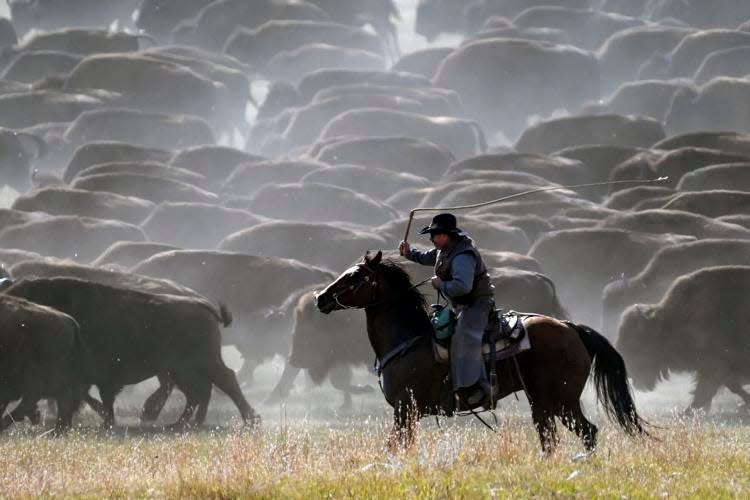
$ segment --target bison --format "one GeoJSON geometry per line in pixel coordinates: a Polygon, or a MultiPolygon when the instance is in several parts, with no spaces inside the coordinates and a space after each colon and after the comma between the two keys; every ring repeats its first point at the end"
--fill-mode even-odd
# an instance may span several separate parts
{"type": "Polygon", "coordinates": [[[225,365],[221,356],[221,338],[220,325],[229,326],[232,317],[224,306],[218,307],[206,300],[190,297],[153,294],[71,278],[48,278],[24,279],[13,284],[5,293],[57,309],[76,318],[81,326],[81,342],[91,355],[81,369],[80,376],[86,385],[97,385],[105,412],[104,427],[114,427],[114,399],[125,385],[137,383],[159,374],[170,373],[186,396],[187,403],[177,425],[186,425],[195,413],[195,422],[201,424],[205,418],[212,386],[215,385],[229,396],[237,407],[244,421],[255,420],[257,416],[242,394],[234,372],[225,365]]]}
{"type": "Polygon", "coordinates": [[[750,266],[722,266],[706,268],[678,278],[657,304],[631,306],[624,313],[619,328],[617,347],[626,360],[636,388],[652,390],[660,378],[666,377],[669,372],[692,372],[696,374],[696,384],[688,411],[702,410],[708,411],[719,388],[724,386],[742,398],[746,406],[750,408],[750,395],[742,386],[750,380],[747,360],[750,356],[750,338],[744,329],[750,320],[750,266]]]}
{"type": "Polygon", "coordinates": [[[73,415],[80,405],[86,387],[82,372],[85,368],[85,349],[81,342],[78,322],[70,316],[52,308],[30,302],[18,297],[2,294],[0,298],[0,384],[0,417],[10,402],[21,399],[15,410],[1,419],[0,430],[27,417],[36,422],[39,417],[36,407],[38,400],[44,398],[54,399],[57,403],[58,411],[56,430],[61,431],[71,426],[73,415]]]}

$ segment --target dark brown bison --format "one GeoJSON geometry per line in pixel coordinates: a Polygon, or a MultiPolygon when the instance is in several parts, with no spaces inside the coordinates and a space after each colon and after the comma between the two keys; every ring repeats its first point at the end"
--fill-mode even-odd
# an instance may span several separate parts
{"type": "Polygon", "coordinates": [[[307,75],[315,71],[323,69],[332,69],[354,71],[383,71],[386,67],[386,62],[383,57],[364,50],[338,47],[325,44],[307,44],[295,49],[281,52],[272,57],[265,66],[262,74],[266,77],[273,80],[284,80],[295,83],[299,82],[307,75]]]}
{"type": "Polygon", "coordinates": [[[599,68],[597,58],[592,54],[570,46],[560,46],[547,43],[508,39],[489,39],[466,44],[445,58],[434,78],[435,86],[455,90],[460,95],[468,116],[478,121],[488,134],[492,135],[501,130],[511,141],[524,129],[527,118],[536,115],[545,116],[564,106],[573,113],[585,102],[599,96],[599,68]]]}
{"type": "Polygon", "coordinates": [[[115,267],[119,269],[128,269],[154,255],[162,252],[181,249],[175,246],[158,243],[121,241],[115,243],[108,248],[95,260],[90,264],[95,267],[105,267],[109,269],[115,267]]]}
{"type": "Polygon", "coordinates": [[[246,206],[249,211],[262,216],[285,220],[312,222],[330,222],[339,221],[372,226],[382,224],[397,217],[398,213],[391,207],[370,197],[351,190],[331,185],[312,183],[276,184],[267,184],[251,196],[246,206]]]}
{"type": "Polygon", "coordinates": [[[299,97],[302,103],[310,103],[315,95],[323,90],[344,85],[361,84],[386,85],[412,88],[424,88],[432,86],[430,80],[418,75],[388,71],[359,71],[336,69],[322,69],[308,74],[298,85],[299,97]]]}
{"type": "Polygon", "coordinates": [[[146,241],[145,235],[137,226],[117,221],[74,216],[52,216],[43,219],[5,228],[0,234],[0,247],[22,249],[36,252],[43,255],[61,258],[69,258],[79,262],[88,262],[92,260],[113,243],[124,240],[135,241],[146,241]]]}
{"type": "Polygon", "coordinates": [[[272,185],[292,183],[296,183],[306,174],[327,166],[322,162],[303,159],[292,159],[282,158],[277,160],[267,160],[240,164],[228,175],[221,188],[224,193],[232,195],[248,197],[268,184],[272,185]]]}
{"type": "Polygon", "coordinates": [[[30,51],[51,50],[82,55],[86,56],[99,53],[130,52],[138,51],[140,47],[140,41],[145,37],[120,31],[111,31],[107,29],[73,28],[63,28],[53,31],[39,32],[19,46],[14,48],[8,55],[30,51]]]}
{"type": "Polygon", "coordinates": [[[20,33],[25,33],[30,30],[34,29],[46,31],[71,26],[87,26],[107,28],[114,23],[130,27],[132,23],[132,15],[139,4],[139,0],[73,0],[64,2],[64,5],[54,0],[9,0],[8,5],[14,23],[18,25],[20,33]]]}
{"type": "Polygon", "coordinates": [[[231,57],[219,54],[213,55],[201,50],[177,45],[179,46],[161,46],[142,52],[147,57],[188,68],[208,80],[223,85],[225,89],[217,88],[218,92],[219,105],[212,113],[214,127],[224,132],[230,133],[237,129],[243,134],[247,131],[247,123],[245,119],[246,104],[251,103],[257,107],[251,94],[249,77],[246,73],[251,73],[240,62],[231,57]]]}
{"type": "Polygon", "coordinates": [[[273,256],[293,259],[334,270],[342,269],[358,258],[364,249],[381,247],[387,244],[385,239],[374,232],[342,227],[336,224],[283,221],[268,221],[229,235],[221,243],[219,248],[226,251],[262,256],[273,256]]]}
{"type": "MultiPolygon", "coordinates": [[[[228,109],[229,91],[224,84],[194,70],[186,65],[141,53],[135,54],[102,54],[86,57],[66,76],[65,89],[104,89],[120,93],[125,97],[125,107],[152,112],[172,112],[176,110],[183,114],[198,116],[210,122],[220,131],[223,127],[216,113],[221,114],[225,124],[229,117],[223,112],[228,109]],[[164,93],[165,87],[171,90],[164,93]]],[[[233,106],[242,106],[242,102],[235,102],[233,106]]]]}
{"type": "MultiPolygon", "coordinates": [[[[658,184],[663,187],[675,188],[683,176],[693,171],[706,166],[746,161],[748,157],[740,154],[696,147],[686,147],[677,149],[665,151],[654,150],[648,151],[635,155],[613,169],[610,176],[610,180],[635,179],[651,179],[659,177],[668,177],[658,184]]],[[[612,186],[612,192],[631,186],[612,186]]]]}
{"type": "Polygon", "coordinates": [[[718,77],[709,81],[697,90],[685,89],[678,91],[675,95],[665,119],[665,129],[672,135],[692,132],[715,131],[733,131],[746,133],[750,131],[750,127],[746,119],[750,98],[750,82],[743,78],[718,77]]]}
{"type": "Polygon", "coordinates": [[[495,299],[497,306],[503,309],[542,314],[560,319],[568,318],[568,314],[560,302],[554,282],[548,277],[541,273],[509,268],[490,269],[490,271],[495,289],[495,299]]]}
{"type": "Polygon", "coordinates": [[[354,190],[380,200],[384,200],[394,193],[401,189],[426,187],[430,184],[427,179],[410,174],[393,172],[394,171],[373,167],[368,167],[357,165],[335,165],[321,168],[304,175],[299,181],[303,183],[308,182],[334,185],[354,190]]]}
{"type": "Polygon", "coordinates": [[[170,162],[172,166],[192,171],[203,176],[217,188],[240,164],[258,163],[266,159],[231,147],[214,145],[203,145],[184,149],[174,154],[170,162]]]}
{"type": "Polygon", "coordinates": [[[177,424],[187,424],[196,410],[195,421],[200,425],[205,418],[212,386],[216,386],[228,395],[240,411],[243,421],[254,420],[258,417],[243,396],[234,373],[224,363],[221,356],[221,338],[220,325],[227,326],[231,323],[231,316],[224,306],[218,307],[203,299],[190,297],[153,294],[70,278],[39,278],[22,280],[13,284],[5,293],[55,308],[78,319],[80,325],[81,341],[90,355],[80,376],[87,384],[96,385],[101,396],[105,414],[104,426],[110,429],[114,424],[114,399],[124,386],[140,382],[158,374],[170,373],[186,396],[187,404],[177,424]]]}
{"type": "Polygon", "coordinates": [[[666,81],[656,80],[640,80],[621,84],[606,100],[587,105],[583,110],[584,113],[597,114],[609,114],[632,115],[648,117],[662,122],[665,118],[674,96],[679,90],[688,88],[689,83],[679,80],[666,81]]]}
{"type": "Polygon", "coordinates": [[[383,39],[362,29],[331,22],[280,20],[272,20],[252,30],[238,29],[229,37],[224,48],[224,52],[253,67],[262,72],[264,67],[276,55],[284,51],[289,51],[308,44],[324,44],[345,48],[359,49],[384,57],[386,53],[383,39]]]}
{"type": "Polygon", "coordinates": [[[445,147],[425,139],[393,136],[389,137],[367,137],[345,138],[323,145],[315,151],[311,151],[311,155],[319,161],[329,164],[354,164],[395,170],[420,176],[432,180],[437,180],[455,160],[455,156],[445,147]]]}
{"type": "Polygon", "coordinates": [[[162,163],[145,161],[147,162],[121,162],[105,163],[91,166],[79,172],[72,182],[73,183],[82,178],[98,175],[107,174],[118,174],[122,173],[129,174],[144,175],[191,184],[205,189],[209,183],[207,179],[201,175],[191,171],[162,163]]]}
{"type": "Polygon", "coordinates": [[[688,411],[699,410],[709,411],[712,400],[720,387],[724,386],[742,398],[746,406],[750,407],[750,394],[741,387],[750,380],[747,360],[750,355],[750,339],[743,329],[750,320],[747,316],[750,311],[750,266],[726,266],[706,268],[679,278],[658,303],[649,305],[635,305],[626,310],[620,324],[617,347],[626,359],[635,387],[652,390],[660,378],[666,377],[669,372],[692,372],[696,374],[696,384],[688,411]]]}
{"type": "MultiPolygon", "coordinates": [[[[586,182],[604,182],[608,180],[613,169],[617,166],[643,151],[643,149],[636,147],[604,145],[584,145],[563,149],[555,152],[552,156],[560,156],[579,161],[583,164],[587,171],[586,182]]],[[[589,188],[579,191],[580,195],[592,200],[602,200],[609,192],[608,186],[600,188],[589,188]]]]}
{"type": "Polygon", "coordinates": [[[743,2],[738,2],[734,0],[717,0],[707,3],[696,0],[650,0],[643,12],[644,16],[656,22],[663,22],[667,20],[676,21],[692,26],[703,28],[735,27],[740,21],[750,18],[750,6],[743,2]]]}
{"type": "Polygon", "coordinates": [[[11,226],[22,224],[42,219],[46,217],[44,214],[25,211],[11,208],[7,209],[0,209],[0,230],[4,229],[11,226]]]}
{"type": "Polygon", "coordinates": [[[175,27],[172,37],[175,42],[195,46],[214,51],[221,51],[230,35],[238,28],[256,28],[271,20],[278,19],[325,21],[330,20],[330,16],[322,9],[306,1],[288,2],[280,2],[272,0],[257,0],[251,3],[241,0],[217,0],[200,9],[198,13],[191,20],[184,20],[175,27]]]}
{"type": "Polygon", "coordinates": [[[87,90],[64,92],[54,89],[40,89],[23,92],[8,93],[0,97],[0,125],[17,128],[41,127],[51,123],[65,123],[74,121],[82,112],[93,110],[100,107],[120,104],[121,97],[117,94],[107,91],[87,90]]]}
{"type": "Polygon", "coordinates": [[[607,332],[615,332],[621,314],[628,306],[638,303],[655,303],[659,301],[670,286],[679,277],[707,267],[734,265],[750,265],[750,242],[744,240],[708,239],[664,247],[656,253],[638,275],[613,281],[603,289],[603,323],[607,332]]]}
{"type": "Polygon", "coordinates": [[[696,31],[686,27],[658,25],[647,25],[627,29],[612,35],[600,48],[599,55],[602,66],[602,72],[603,88],[607,91],[615,89],[622,83],[633,80],[633,76],[646,61],[655,54],[665,54],[671,52],[680,42],[686,36],[696,31]]]}
{"type": "Polygon", "coordinates": [[[44,50],[42,51],[26,51],[22,52],[11,61],[5,69],[3,73],[3,78],[10,80],[31,84],[52,75],[65,75],[71,71],[83,58],[81,55],[51,50],[44,50]]]}
{"type": "Polygon", "coordinates": [[[667,245],[687,240],[687,238],[665,234],[646,234],[623,229],[601,228],[587,228],[555,231],[544,235],[534,243],[528,254],[539,262],[545,272],[557,286],[560,298],[570,312],[572,317],[582,317],[587,324],[598,324],[601,318],[601,292],[605,285],[622,276],[632,276],[638,273],[659,249],[667,245]]]}
{"type": "MultiPolygon", "coordinates": [[[[320,136],[320,123],[327,123],[343,112],[360,108],[375,108],[397,110],[431,116],[444,116],[452,113],[445,98],[434,105],[422,99],[418,89],[401,89],[397,87],[353,86],[349,87],[335,87],[317,94],[313,102],[303,107],[285,111],[271,122],[256,125],[253,129],[253,141],[267,140],[271,132],[284,138],[292,145],[307,145],[313,143],[320,136]],[[322,94],[330,96],[324,99],[320,98],[322,94]]],[[[439,100],[428,96],[429,101],[439,100]]],[[[427,95],[425,91],[421,95],[427,95]]]]}
{"type": "Polygon", "coordinates": [[[15,249],[0,249],[0,277],[5,277],[2,269],[15,265],[16,263],[28,260],[44,260],[43,256],[37,253],[33,252],[15,249]]]}
{"type": "Polygon", "coordinates": [[[257,365],[275,354],[288,352],[289,343],[288,330],[280,331],[275,328],[270,312],[280,305],[296,290],[315,283],[319,283],[331,278],[330,272],[294,260],[215,251],[186,251],[164,252],[153,256],[132,268],[132,272],[158,278],[173,280],[191,288],[207,297],[224,302],[234,312],[235,326],[225,338],[225,344],[235,344],[245,360],[241,378],[248,380],[257,365]]]}
{"type": "Polygon", "coordinates": [[[670,137],[654,145],[654,148],[658,150],[673,150],[688,147],[711,149],[746,156],[750,156],[750,134],[740,132],[724,131],[715,132],[709,131],[701,131],[692,133],[682,134],[670,137]]]}
{"type": "Polygon", "coordinates": [[[260,218],[247,211],[202,203],[166,202],[157,206],[147,218],[141,223],[141,227],[151,240],[184,248],[202,249],[215,249],[224,238],[237,231],[253,226],[261,222],[260,218]]]}
{"type": "Polygon", "coordinates": [[[286,109],[302,106],[310,103],[316,95],[327,89],[349,85],[359,85],[364,84],[394,86],[405,88],[427,88],[431,87],[430,79],[414,74],[389,71],[358,71],[338,69],[321,69],[306,75],[297,87],[287,82],[273,82],[269,87],[266,98],[258,111],[258,119],[264,120],[273,118],[286,109]]]}
{"type": "Polygon", "coordinates": [[[154,203],[158,203],[163,201],[178,202],[206,203],[213,204],[218,203],[218,198],[215,194],[188,183],[167,178],[133,173],[103,173],[79,178],[72,183],[73,189],[114,193],[123,196],[131,196],[144,199],[154,203]]]}
{"type": "Polygon", "coordinates": [[[109,163],[128,162],[144,162],[148,161],[164,163],[171,159],[173,153],[160,149],[140,147],[132,144],[121,142],[89,142],[77,148],[65,169],[63,175],[63,182],[70,183],[78,173],[92,166],[109,163]]]}
{"type": "Polygon", "coordinates": [[[638,186],[618,191],[608,196],[604,201],[605,207],[617,210],[632,210],[637,204],[646,200],[651,200],[668,196],[674,193],[674,189],[658,186],[638,186]]]}
{"type": "Polygon", "coordinates": [[[49,278],[64,277],[78,279],[115,287],[139,290],[146,293],[177,295],[202,299],[206,297],[193,290],[174,281],[144,276],[136,273],[121,271],[109,268],[101,268],[52,259],[33,259],[19,262],[10,267],[9,274],[15,280],[27,278],[49,278]]]}
{"type": "Polygon", "coordinates": [[[666,137],[660,122],[650,118],[616,115],[590,115],[563,118],[549,120],[538,123],[526,129],[515,144],[515,148],[518,152],[526,153],[549,154],[565,148],[586,145],[605,145],[647,148],[666,137]]]}
{"type": "Polygon", "coordinates": [[[664,210],[679,210],[701,215],[708,217],[715,218],[727,215],[744,214],[750,213],[750,193],[745,191],[733,190],[708,190],[706,191],[686,192],[674,194],[662,207],[664,210]]]}
{"type": "Polygon", "coordinates": [[[610,216],[601,222],[600,226],[604,228],[615,228],[661,235],[670,233],[691,236],[698,239],[725,238],[750,239],[750,234],[746,229],[736,225],[719,222],[711,218],[678,210],[651,209],[634,212],[623,212],[610,216]]]}
{"type": "Polygon", "coordinates": [[[712,29],[708,30],[701,30],[684,37],[669,55],[668,77],[693,77],[705,58],[715,51],[748,45],[750,41],[750,33],[731,29],[712,29]]]}
{"type": "Polygon", "coordinates": [[[29,212],[43,212],[53,215],[76,215],[86,217],[95,217],[122,221],[127,223],[138,224],[145,219],[154,208],[154,204],[143,199],[106,192],[82,190],[63,187],[51,187],[35,190],[17,198],[12,205],[14,209],[29,212]]]}
{"type": "Polygon", "coordinates": [[[70,427],[73,415],[80,405],[84,389],[84,382],[81,378],[83,355],[78,323],[71,317],[54,309],[33,303],[23,299],[3,294],[0,298],[0,383],[0,417],[4,413],[9,403],[21,399],[20,403],[10,414],[3,416],[0,430],[27,417],[38,422],[39,416],[36,406],[39,399],[47,398],[57,401],[58,412],[56,427],[57,432],[70,427]]]}
{"type": "Polygon", "coordinates": [[[573,184],[585,182],[587,174],[587,169],[581,162],[571,159],[535,154],[514,153],[486,154],[453,163],[444,175],[450,176],[462,171],[490,170],[497,171],[508,171],[529,173],[546,179],[551,182],[563,184],[573,184]]]}
{"type": "Polygon", "coordinates": [[[556,29],[568,34],[573,45],[590,50],[595,50],[612,35],[629,28],[644,25],[643,21],[637,19],[590,9],[579,9],[557,6],[540,6],[527,9],[522,12],[513,20],[514,26],[522,28],[547,28],[556,29]]]}
{"type": "Polygon", "coordinates": [[[327,123],[318,136],[322,139],[340,136],[353,136],[380,137],[385,130],[392,135],[421,138],[444,146],[458,159],[465,159],[487,151],[485,134],[475,121],[451,117],[432,117],[406,112],[373,108],[364,108],[347,111],[337,116],[327,123]]]}
{"type": "Polygon", "coordinates": [[[707,166],[693,171],[683,176],[676,188],[680,191],[698,191],[721,190],[729,190],[750,191],[750,163],[746,162],[742,163],[733,163],[707,166]]]}
{"type": "Polygon", "coordinates": [[[210,4],[214,0],[143,0],[140,5],[138,11],[135,21],[136,26],[151,35],[163,41],[167,41],[171,38],[171,33],[178,23],[184,20],[189,20],[199,13],[200,10],[210,4]]]}
{"type": "Polygon", "coordinates": [[[418,50],[404,55],[395,63],[391,69],[393,71],[406,72],[421,75],[429,79],[433,78],[444,58],[451,53],[453,49],[445,47],[432,47],[424,49],[418,50]]]}
{"type": "Polygon", "coordinates": [[[215,143],[215,137],[208,123],[204,120],[194,116],[115,108],[106,108],[84,112],[70,124],[64,135],[64,139],[69,143],[76,146],[95,141],[121,141],[148,148],[179,149],[192,146],[215,143]]]}
{"type": "Polygon", "coordinates": [[[723,76],[742,78],[750,73],[750,47],[746,45],[738,47],[715,51],[706,56],[694,75],[694,80],[696,84],[701,85],[716,77],[723,76]]]}
{"type": "Polygon", "coordinates": [[[371,26],[376,33],[382,37],[386,44],[390,55],[395,59],[399,56],[400,51],[397,27],[396,22],[402,19],[396,0],[352,0],[343,4],[338,0],[307,0],[325,10],[335,22],[357,27],[371,26]]]}

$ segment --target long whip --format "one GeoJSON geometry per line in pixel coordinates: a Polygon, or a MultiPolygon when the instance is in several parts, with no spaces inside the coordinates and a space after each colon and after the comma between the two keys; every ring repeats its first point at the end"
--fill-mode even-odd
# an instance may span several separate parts
{"type": "Polygon", "coordinates": [[[665,176],[654,179],[640,180],[623,180],[573,185],[561,186],[554,186],[534,189],[479,203],[459,206],[445,207],[420,207],[412,209],[410,212],[403,241],[407,242],[414,216],[417,212],[428,211],[450,211],[470,209],[491,205],[542,192],[569,189],[574,189],[615,185],[628,184],[646,184],[663,182],[669,179],[665,176]]]}

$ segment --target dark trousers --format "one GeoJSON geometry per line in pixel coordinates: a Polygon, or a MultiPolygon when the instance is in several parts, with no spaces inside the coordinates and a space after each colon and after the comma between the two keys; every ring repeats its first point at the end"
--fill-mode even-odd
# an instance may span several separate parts
{"type": "Polygon", "coordinates": [[[478,383],[487,383],[487,376],[481,350],[483,335],[487,326],[490,312],[494,310],[495,304],[493,298],[480,298],[471,304],[456,307],[457,319],[456,329],[451,341],[451,373],[454,391],[471,387],[478,383]]]}

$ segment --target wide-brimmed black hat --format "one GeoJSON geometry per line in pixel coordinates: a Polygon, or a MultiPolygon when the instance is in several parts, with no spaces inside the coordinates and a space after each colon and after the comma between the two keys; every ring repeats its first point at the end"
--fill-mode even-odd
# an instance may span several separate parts
{"type": "Polygon", "coordinates": [[[451,234],[462,235],[463,231],[457,227],[457,221],[454,215],[447,213],[441,213],[434,217],[430,225],[423,228],[418,234],[451,234]]]}

